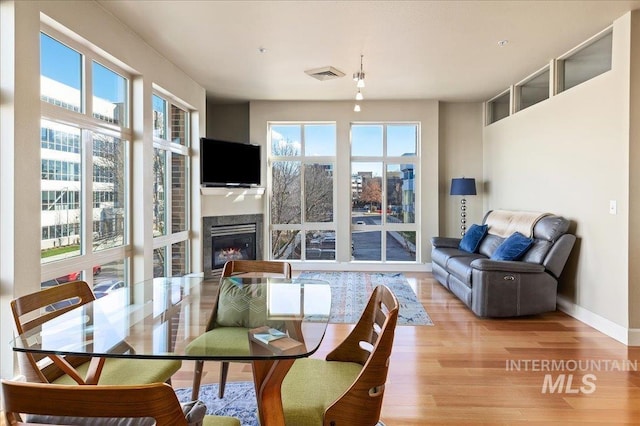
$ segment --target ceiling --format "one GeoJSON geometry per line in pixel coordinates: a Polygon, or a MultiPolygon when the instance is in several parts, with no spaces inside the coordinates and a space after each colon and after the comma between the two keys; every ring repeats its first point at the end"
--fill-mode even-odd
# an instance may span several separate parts
{"type": "Polygon", "coordinates": [[[208,98],[220,102],[242,102],[250,100],[351,100],[357,91],[351,74],[359,70],[362,53],[366,87],[362,90],[366,100],[433,99],[444,101],[485,101],[545,66],[552,59],[558,57],[607,27],[626,12],[640,7],[640,1],[506,1],[242,1],[98,0],[98,3],[206,89],[208,98]],[[331,66],[345,73],[345,77],[321,81],[308,76],[304,70],[331,66]],[[509,40],[505,46],[498,46],[500,40],[509,40]]]}

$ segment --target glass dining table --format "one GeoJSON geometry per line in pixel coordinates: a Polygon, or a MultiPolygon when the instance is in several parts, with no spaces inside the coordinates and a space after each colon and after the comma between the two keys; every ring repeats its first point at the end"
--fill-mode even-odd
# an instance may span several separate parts
{"type": "MultiPolygon", "coordinates": [[[[105,358],[165,359],[251,362],[261,426],[284,425],[280,389],[282,381],[295,359],[309,356],[317,350],[324,336],[331,309],[331,289],[329,283],[316,280],[234,276],[219,280],[196,277],[156,278],[127,287],[65,313],[15,338],[12,342],[13,351],[57,355],[92,356],[90,371],[100,371],[105,358]],[[190,343],[209,329],[212,309],[217,302],[218,316],[221,310],[225,312],[225,321],[249,324],[247,335],[250,347],[250,353],[227,351],[222,355],[211,355],[204,351],[195,353],[186,349],[190,343]]],[[[52,356],[53,362],[60,362],[60,357],[52,356]]],[[[221,353],[213,347],[211,353],[221,353]]]]}

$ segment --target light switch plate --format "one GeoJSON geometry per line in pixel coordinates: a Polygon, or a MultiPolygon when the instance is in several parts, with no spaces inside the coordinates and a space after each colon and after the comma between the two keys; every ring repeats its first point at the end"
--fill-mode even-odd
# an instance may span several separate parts
{"type": "Polygon", "coordinates": [[[614,200],[610,200],[609,209],[609,213],[613,215],[616,215],[617,213],[617,202],[614,200]]]}

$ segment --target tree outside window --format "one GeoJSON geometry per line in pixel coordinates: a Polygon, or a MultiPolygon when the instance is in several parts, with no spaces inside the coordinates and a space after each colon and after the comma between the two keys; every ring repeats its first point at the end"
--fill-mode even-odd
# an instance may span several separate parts
{"type": "Polygon", "coordinates": [[[271,184],[270,212],[271,234],[271,256],[275,259],[335,259],[334,195],[335,124],[271,124],[270,128],[271,142],[270,162],[271,184]]]}

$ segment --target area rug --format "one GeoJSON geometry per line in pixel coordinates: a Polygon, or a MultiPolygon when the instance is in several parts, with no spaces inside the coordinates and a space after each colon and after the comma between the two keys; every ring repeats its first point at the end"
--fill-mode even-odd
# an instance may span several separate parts
{"type": "MultiPolygon", "coordinates": [[[[199,398],[207,406],[207,410],[206,414],[213,415],[231,416],[239,419],[242,426],[259,426],[259,422],[257,412],[257,406],[253,382],[227,382],[225,388],[225,393],[224,398],[220,399],[217,397],[218,393],[218,384],[210,384],[202,385],[200,389],[199,398]]],[[[191,399],[191,388],[182,388],[174,390],[180,402],[189,402],[191,399]]],[[[383,422],[379,422],[377,426],[384,426],[383,422]]]]}
{"type": "MultiPolygon", "coordinates": [[[[218,399],[218,384],[208,384],[200,386],[199,399],[207,405],[207,410],[206,414],[213,415],[230,416],[238,418],[241,422],[242,426],[259,426],[256,398],[253,382],[227,382],[225,388],[224,398],[218,399]]],[[[175,390],[177,397],[180,402],[187,402],[191,401],[191,388],[180,388],[175,390]]]]}
{"type": "Polygon", "coordinates": [[[375,287],[383,284],[389,287],[396,296],[400,305],[397,325],[433,325],[432,321],[417,297],[415,293],[402,273],[376,273],[354,272],[302,272],[299,278],[324,280],[330,283],[332,290],[332,309],[329,323],[348,323],[353,324],[357,322],[363,312],[370,295],[375,287]]]}

